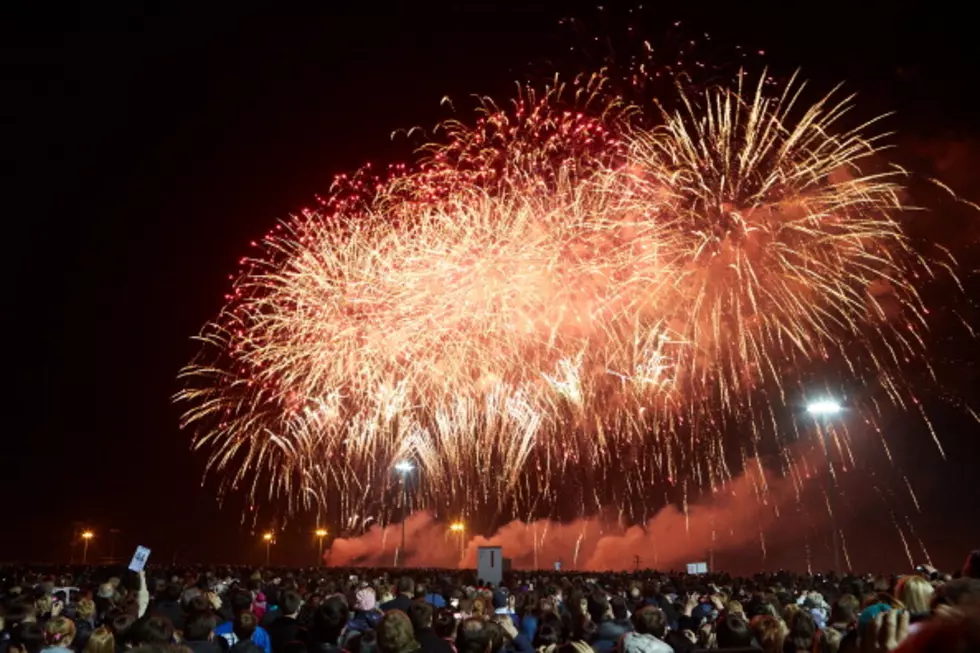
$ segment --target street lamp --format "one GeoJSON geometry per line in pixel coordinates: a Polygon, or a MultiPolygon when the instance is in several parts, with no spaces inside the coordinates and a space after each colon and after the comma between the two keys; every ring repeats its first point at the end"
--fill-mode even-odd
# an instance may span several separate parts
{"type": "Polygon", "coordinates": [[[822,400],[809,403],[807,406],[807,411],[812,415],[824,416],[836,414],[842,412],[842,407],[838,402],[830,400],[822,400]]]}
{"type": "Polygon", "coordinates": [[[322,528],[318,528],[314,533],[319,541],[319,561],[318,566],[323,566],[323,553],[324,537],[328,534],[327,530],[322,528]]]}
{"type": "Polygon", "coordinates": [[[267,552],[266,557],[266,564],[267,568],[270,564],[271,550],[271,545],[273,542],[273,533],[267,532],[263,534],[263,539],[266,543],[267,552]]]}
{"type": "Polygon", "coordinates": [[[408,513],[408,492],[407,477],[414,469],[414,465],[409,461],[401,461],[395,464],[394,468],[401,476],[401,480],[403,491],[403,495],[401,533],[401,545],[398,558],[398,566],[405,567],[406,531],[406,524],[408,513]]]}
{"type": "Polygon", "coordinates": [[[830,399],[825,399],[808,403],[806,411],[817,420],[817,427],[823,441],[825,452],[827,458],[828,476],[825,490],[831,519],[833,552],[834,558],[834,573],[840,573],[840,552],[839,537],[834,506],[832,487],[833,467],[830,451],[829,433],[821,424],[819,420],[840,414],[843,409],[840,403],[830,399]]]}
{"type": "Polygon", "coordinates": [[[86,530],[80,535],[83,539],[84,544],[83,549],[83,556],[82,565],[87,564],[87,553],[89,545],[90,540],[94,537],[94,532],[86,530]]]}
{"type": "Polygon", "coordinates": [[[460,563],[462,565],[463,558],[465,557],[465,524],[460,521],[450,524],[450,531],[458,534],[460,541],[460,554],[461,558],[460,563]]]}

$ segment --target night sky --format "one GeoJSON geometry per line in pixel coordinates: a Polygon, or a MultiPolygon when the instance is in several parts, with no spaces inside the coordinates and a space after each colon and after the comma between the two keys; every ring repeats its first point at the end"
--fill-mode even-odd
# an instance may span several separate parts
{"type": "MultiPolygon", "coordinates": [[[[239,256],[278,219],[311,203],[314,193],[325,191],[333,175],[372,161],[404,160],[409,151],[388,137],[397,128],[432,124],[447,115],[438,103],[445,94],[462,101],[472,92],[505,97],[534,61],[559,60],[567,46],[558,35],[557,19],[570,14],[598,20],[595,4],[555,3],[410,3],[393,10],[383,3],[322,3],[321,10],[267,13],[231,5],[224,12],[197,6],[147,8],[146,3],[63,9],[3,7],[9,84],[5,90],[4,114],[8,204],[4,223],[8,398],[4,428],[0,559],[66,559],[74,521],[89,523],[101,533],[92,554],[107,555],[105,530],[119,528],[119,556],[141,542],[162,559],[257,561],[261,546],[249,527],[241,526],[242,500],[218,508],[213,485],[200,487],[206,455],[192,453],[170,398],[178,388],[176,374],[197,349],[190,339],[218,310],[239,256]]],[[[723,3],[727,10],[705,5],[657,8],[660,19],[646,22],[652,36],[675,20],[721,39],[766,51],[766,60],[783,72],[802,65],[805,76],[826,86],[846,79],[865,113],[894,109],[901,155],[977,202],[976,171],[979,162],[974,23],[951,4],[930,3],[930,14],[854,8],[860,3],[789,5],[770,11],[743,9],[755,3],[723,3]]],[[[898,457],[921,482],[923,510],[915,526],[940,561],[952,560],[980,541],[980,529],[960,511],[980,504],[975,474],[979,451],[977,424],[940,405],[937,420],[950,460],[942,463],[925,434],[916,431],[898,457]]],[[[951,337],[943,345],[956,394],[977,401],[966,356],[977,343],[951,337]]],[[[980,229],[960,216],[919,230],[962,244],[967,257],[980,229]]],[[[880,545],[897,566],[896,534],[869,531],[854,543],[866,562],[880,545]]],[[[295,537],[283,539],[283,559],[308,560],[308,521],[290,525],[295,537]]],[[[977,258],[963,266],[969,291],[977,258]]]]}

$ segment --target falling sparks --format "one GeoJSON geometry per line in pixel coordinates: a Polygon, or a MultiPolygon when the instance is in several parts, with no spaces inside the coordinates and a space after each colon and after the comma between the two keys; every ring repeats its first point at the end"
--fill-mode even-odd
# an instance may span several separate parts
{"type": "MultiPolygon", "coordinates": [[[[638,107],[611,93],[601,76],[581,77],[568,87],[557,80],[542,93],[523,87],[506,110],[485,98],[472,122],[448,121],[414,164],[340,177],[320,204],[278,225],[243,262],[220,316],[202,331],[203,353],[183,371],[184,425],[196,428],[195,446],[210,452],[209,470],[221,478],[223,492],[241,487],[285,500],[290,510],[320,508],[337,493],[345,516],[371,514],[371,506],[394,504],[394,462],[411,458],[420,470],[410,490],[412,506],[548,515],[567,502],[586,510],[612,504],[644,515],[654,483],[680,489],[686,516],[690,492],[715,491],[732,478],[732,451],[744,462],[765,443],[777,446],[784,461],[789,441],[806,432],[825,440],[825,456],[854,462],[846,425],[798,426],[792,405],[813,392],[806,371],[836,360],[856,383],[878,391],[890,405],[923,408],[904,388],[903,362],[923,359],[926,313],[912,280],[924,261],[914,253],[896,217],[903,173],[882,166],[873,121],[848,129],[840,120],[852,102],[833,93],[808,106],[795,79],[774,94],[764,73],[753,86],[741,75],[734,85],[695,93],[678,85],[674,102],[638,107]]],[[[870,398],[860,414],[888,445],[875,422],[880,399],[870,398]]],[[[756,494],[764,503],[768,485],[760,465],[756,494]]],[[[795,484],[805,473],[791,467],[795,484]]]]}

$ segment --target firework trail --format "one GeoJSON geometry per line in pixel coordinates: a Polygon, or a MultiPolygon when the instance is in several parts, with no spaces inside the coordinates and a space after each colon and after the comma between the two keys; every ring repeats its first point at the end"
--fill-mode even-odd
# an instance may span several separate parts
{"type": "MultiPolygon", "coordinates": [[[[923,358],[925,313],[913,282],[932,268],[912,251],[897,220],[903,171],[883,166],[871,123],[844,127],[850,99],[831,96],[803,107],[803,85],[792,80],[775,96],[760,82],[690,94],[678,86],[676,102],[637,108],[610,91],[603,76],[581,76],[566,86],[557,80],[541,94],[524,87],[507,109],[484,99],[472,125],[458,120],[443,124],[416,164],[340,178],[319,207],[279,224],[244,262],[222,315],[202,331],[203,353],[183,371],[184,425],[193,426],[224,491],[241,488],[299,509],[322,506],[339,494],[344,520],[397,504],[393,462],[409,457],[419,465],[412,505],[470,513],[487,509],[520,517],[555,514],[571,503],[579,513],[606,505],[624,506],[633,520],[648,511],[652,485],[709,490],[733,479],[732,467],[767,450],[781,452],[809,428],[796,425],[792,405],[815,392],[810,369],[838,361],[852,382],[896,406],[916,405],[903,380],[903,367],[923,358]]],[[[831,457],[848,451],[846,428],[824,425],[831,457]]],[[[764,501],[767,486],[760,462],[756,491],[764,501]]],[[[880,405],[871,401],[860,413],[872,423],[880,405]]]]}

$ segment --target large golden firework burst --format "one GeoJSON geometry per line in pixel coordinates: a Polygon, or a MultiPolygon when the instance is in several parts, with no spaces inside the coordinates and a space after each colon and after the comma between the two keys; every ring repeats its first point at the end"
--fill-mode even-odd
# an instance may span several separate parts
{"type": "MultiPolygon", "coordinates": [[[[801,106],[803,86],[792,81],[775,97],[764,88],[717,88],[690,98],[681,87],[678,112],[634,107],[605,93],[601,76],[536,93],[524,88],[507,110],[485,100],[473,124],[449,122],[416,166],[400,166],[383,179],[363,172],[341,180],[320,209],[288,219],[264,240],[261,254],[248,260],[220,317],[202,331],[203,354],[184,370],[185,425],[194,427],[225,490],[247,485],[253,494],[284,498],[291,509],[323,505],[337,492],[345,514],[360,514],[390,497],[395,461],[410,457],[420,466],[416,505],[467,511],[502,510],[522,516],[552,512],[561,503],[590,507],[657,503],[649,489],[662,481],[694,488],[715,487],[733,476],[729,466],[768,444],[783,452],[785,407],[809,391],[803,376],[813,365],[836,359],[894,404],[905,402],[901,370],[906,359],[923,357],[925,319],[909,270],[929,266],[912,251],[897,220],[902,171],[884,165],[868,123],[844,128],[850,97],[801,106]]],[[[847,430],[834,431],[846,450],[847,430]]]]}

